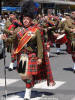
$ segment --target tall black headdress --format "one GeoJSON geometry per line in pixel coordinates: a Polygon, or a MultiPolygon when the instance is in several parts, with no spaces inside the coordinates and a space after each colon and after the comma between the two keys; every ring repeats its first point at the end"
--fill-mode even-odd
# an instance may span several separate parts
{"type": "Polygon", "coordinates": [[[21,13],[23,16],[27,16],[33,19],[35,15],[34,12],[35,14],[35,5],[33,1],[34,0],[28,0],[30,1],[25,1],[22,6],[21,13]]]}
{"type": "Polygon", "coordinates": [[[23,18],[23,16],[27,16],[33,19],[33,17],[34,19],[36,15],[35,15],[37,11],[35,10],[38,9],[39,6],[40,5],[32,0],[28,0],[28,1],[23,2],[23,4],[21,8],[21,21],[23,18]]]}

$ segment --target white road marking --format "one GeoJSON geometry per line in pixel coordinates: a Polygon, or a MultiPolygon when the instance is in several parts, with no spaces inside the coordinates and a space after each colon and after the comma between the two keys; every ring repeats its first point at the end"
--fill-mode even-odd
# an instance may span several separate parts
{"type": "MultiPolygon", "coordinates": [[[[48,88],[47,83],[46,81],[41,83],[37,84],[33,87],[37,89],[38,88],[38,89],[56,89],[59,88],[61,86],[66,83],[65,81],[63,82],[63,81],[55,81],[56,82],[56,85],[55,86],[49,86],[48,88]]],[[[7,97],[7,100],[24,100],[24,92],[19,93],[12,95],[11,96],[7,97]]],[[[40,100],[40,99],[43,99],[43,94],[42,95],[37,95],[38,94],[32,93],[32,96],[36,98],[31,98],[31,100],[40,100]],[[39,96],[38,98],[37,96],[39,96]]],[[[57,99],[53,99],[53,100],[57,100],[57,99]]],[[[52,100],[52,99],[51,100],[52,100]]]]}
{"type": "MultiPolygon", "coordinates": [[[[66,83],[65,81],[55,81],[56,85],[55,83],[55,86],[47,86],[47,82],[45,81],[46,82],[42,82],[35,85],[34,88],[43,89],[55,89],[66,83]]],[[[6,79],[6,84],[9,85],[17,82],[22,79],[6,79]]],[[[0,79],[0,86],[5,86],[5,79],[0,79]]]]}
{"type": "MultiPolygon", "coordinates": [[[[6,79],[6,84],[8,85],[18,82],[20,79],[6,79]]],[[[5,86],[5,79],[0,79],[0,86],[5,86]]]]}
{"type": "MultiPolygon", "coordinates": [[[[19,97],[21,96],[14,95],[16,96],[12,96],[8,98],[6,99],[8,100],[24,100],[24,98],[19,97]]],[[[33,98],[30,100],[39,100],[43,97],[35,97],[37,98],[33,98]]]]}
{"type": "Polygon", "coordinates": [[[56,85],[55,83],[55,86],[47,86],[47,82],[45,81],[46,82],[39,83],[34,86],[34,88],[43,89],[55,89],[66,83],[64,80],[64,82],[62,81],[55,81],[56,85]]]}
{"type": "Polygon", "coordinates": [[[71,100],[75,100],[75,97],[71,99],[71,100]]]}

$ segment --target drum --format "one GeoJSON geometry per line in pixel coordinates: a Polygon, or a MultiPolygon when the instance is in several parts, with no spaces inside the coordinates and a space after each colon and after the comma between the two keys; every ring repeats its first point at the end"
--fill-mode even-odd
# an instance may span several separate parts
{"type": "Polygon", "coordinates": [[[63,44],[67,42],[67,38],[65,34],[61,34],[63,35],[58,36],[56,40],[56,43],[59,44],[63,44]]]}

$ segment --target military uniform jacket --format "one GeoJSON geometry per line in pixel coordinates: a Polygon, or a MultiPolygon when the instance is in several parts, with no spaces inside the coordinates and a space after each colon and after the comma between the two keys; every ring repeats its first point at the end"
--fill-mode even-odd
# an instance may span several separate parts
{"type": "Polygon", "coordinates": [[[15,27],[12,27],[11,30],[8,29],[10,25],[12,25],[13,24],[10,19],[8,19],[5,24],[4,33],[8,35],[12,34],[10,32],[10,31],[14,31],[15,27]]]}
{"type": "MultiPolygon", "coordinates": [[[[25,49],[31,52],[35,52],[38,58],[41,58],[39,59],[43,58],[43,47],[42,42],[41,35],[39,30],[37,30],[35,34],[34,32],[34,35],[24,47],[23,49],[27,48],[25,49]]],[[[16,41],[15,44],[16,42],[16,47],[17,47],[20,39],[22,39],[18,36],[18,32],[24,29],[22,28],[24,27],[19,27],[15,29],[14,34],[12,37],[7,39],[8,43],[9,42],[16,40],[16,41]]]]}

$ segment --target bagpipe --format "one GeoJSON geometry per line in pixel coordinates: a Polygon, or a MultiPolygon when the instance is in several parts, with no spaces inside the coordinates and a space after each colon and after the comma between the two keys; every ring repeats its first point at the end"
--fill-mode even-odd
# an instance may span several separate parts
{"type": "Polygon", "coordinates": [[[50,25],[55,26],[55,23],[51,20],[53,19],[54,20],[58,20],[59,22],[59,17],[51,15],[48,15],[48,20],[50,24],[50,25]]]}
{"type": "Polygon", "coordinates": [[[55,23],[49,19],[48,18],[48,22],[49,26],[55,26],[55,23]]]}
{"type": "Polygon", "coordinates": [[[13,20],[13,23],[15,26],[16,29],[18,26],[22,26],[22,23],[21,22],[17,20],[13,20]]]}

